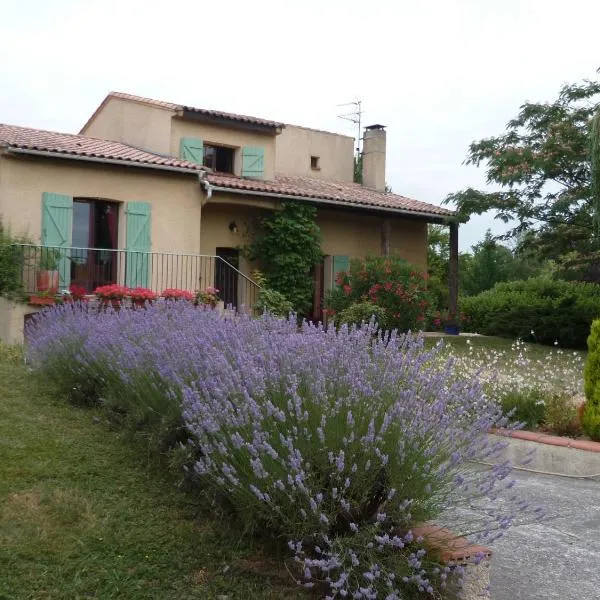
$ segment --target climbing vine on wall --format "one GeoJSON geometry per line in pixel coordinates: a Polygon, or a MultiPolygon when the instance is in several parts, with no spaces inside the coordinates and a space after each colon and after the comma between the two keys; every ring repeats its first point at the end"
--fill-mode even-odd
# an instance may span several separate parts
{"type": "Polygon", "coordinates": [[[308,315],[312,306],[314,282],[311,273],[315,265],[322,260],[320,229],[316,223],[316,208],[299,202],[283,202],[280,209],[262,218],[253,232],[252,240],[245,248],[248,259],[259,261],[261,270],[265,274],[267,287],[282,293],[292,304],[295,311],[300,315],[308,315]]]}

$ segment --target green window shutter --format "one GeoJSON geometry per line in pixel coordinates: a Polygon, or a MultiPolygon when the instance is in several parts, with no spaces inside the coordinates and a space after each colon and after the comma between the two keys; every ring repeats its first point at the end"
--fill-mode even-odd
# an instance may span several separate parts
{"type": "Polygon", "coordinates": [[[59,282],[61,289],[67,289],[70,283],[70,249],[72,241],[73,199],[69,196],[45,192],[42,195],[42,245],[64,249],[60,251],[60,258],[58,262],[59,282]]]}
{"type": "Polygon", "coordinates": [[[180,158],[203,165],[204,156],[203,143],[202,139],[188,137],[183,137],[180,141],[180,158]]]}
{"type": "Polygon", "coordinates": [[[348,256],[339,255],[333,257],[333,280],[335,284],[335,282],[339,273],[342,272],[346,272],[349,270],[350,262],[348,256]]]}
{"type": "Polygon", "coordinates": [[[247,146],[242,148],[242,176],[260,178],[264,176],[264,148],[260,147],[253,147],[247,146]]]}
{"type": "Polygon", "coordinates": [[[151,234],[151,204],[144,202],[128,202],[126,208],[126,273],[125,278],[127,287],[148,287],[150,266],[151,234]]]}

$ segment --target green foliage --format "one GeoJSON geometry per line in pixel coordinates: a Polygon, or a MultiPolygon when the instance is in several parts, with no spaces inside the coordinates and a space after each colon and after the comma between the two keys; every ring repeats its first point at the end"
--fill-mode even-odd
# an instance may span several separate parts
{"type": "Polygon", "coordinates": [[[591,187],[593,199],[594,219],[596,230],[596,235],[600,234],[600,110],[597,110],[591,121],[590,132],[590,151],[591,173],[592,180],[591,187]]]}
{"type": "Polygon", "coordinates": [[[594,284],[551,280],[542,278],[532,278],[527,280],[501,283],[497,284],[491,289],[472,297],[460,298],[460,309],[470,317],[472,331],[482,334],[513,338],[532,339],[544,344],[552,344],[556,342],[563,347],[584,348],[591,322],[600,316],[600,287],[594,284]]]}
{"type": "Polygon", "coordinates": [[[373,317],[381,330],[388,330],[388,317],[386,309],[371,302],[366,301],[353,304],[336,315],[334,322],[338,325],[356,325],[360,326],[364,323],[369,323],[373,317]]]}
{"type": "Polygon", "coordinates": [[[24,236],[13,236],[8,228],[4,227],[0,219],[0,296],[3,296],[16,299],[20,299],[24,293],[22,278],[22,271],[25,260],[25,250],[21,247],[15,245],[29,242],[24,236]]]}
{"type": "Polygon", "coordinates": [[[38,260],[38,269],[42,271],[57,271],[59,262],[61,256],[60,250],[53,248],[41,248],[38,260]]]}
{"type": "Polygon", "coordinates": [[[421,272],[419,268],[398,257],[388,257],[370,256],[362,260],[357,259],[351,260],[349,272],[338,274],[336,286],[326,297],[326,314],[333,316],[345,310],[355,303],[370,302],[384,309],[388,328],[402,331],[415,330],[424,326],[428,312],[431,307],[431,296],[427,288],[427,275],[421,272]]]}
{"type": "Polygon", "coordinates": [[[548,103],[524,103],[516,118],[510,121],[504,134],[474,142],[470,146],[466,162],[475,166],[486,165],[487,183],[498,185],[498,191],[486,192],[470,188],[450,195],[445,201],[455,203],[462,218],[494,210],[501,221],[516,223],[507,235],[512,238],[535,230],[539,251],[549,258],[556,258],[569,251],[576,250],[583,254],[596,248],[597,240],[592,236],[594,207],[591,171],[589,138],[591,121],[597,110],[600,91],[600,82],[587,80],[579,84],[564,85],[555,101],[548,103]]]}
{"type": "Polygon", "coordinates": [[[545,413],[545,402],[544,395],[538,390],[529,389],[522,391],[512,391],[505,394],[501,399],[502,409],[505,414],[510,414],[512,419],[516,421],[524,424],[525,428],[534,429],[538,427],[544,421],[545,413]]]}
{"type": "Polygon", "coordinates": [[[275,290],[269,289],[267,286],[266,278],[259,270],[255,270],[252,274],[252,278],[260,287],[257,300],[253,308],[261,314],[266,312],[276,316],[287,317],[293,310],[291,302],[281,293],[275,290]]]}
{"type": "Polygon", "coordinates": [[[449,297],[448,279],[449,273],[449,233],[447,228],[440,225],[434,225],[430,224],[428,227],[428,243],[427,260],[429,279],[428,284],[428,288],[432,297],[432,303],[435,308],[439,310],[448,307],[449,297]]]}
{"type": "Polygon", "coordinates": [[[590,334],[587,341],[588,345],[588,356],[584,370],[584,388],[586,399],[585,408],[582,417],[582,426],[584,430],[593,440],[600,441],[600,320],[595,320],[592,324],[590,334]]]}
{"type": "Polygon", "coordinates": [[[512,278],[515,259],[510,249],[497,243],[488,228],[483,241],[473,246],[473,254],[463,255],[459,268],[460,286],[461,292],[468,296],[475,295],[481,292],[492,288],[496,283],[508,280],[512,278]]]}
{"type": "Polygon", "coordinates": [[[315,221],[317,209],[299,202],[283,202],[280,210],[272,213],[261,219],[258,229],[254,232],[253,241],[244,249],[250,260],[257,260],[266,278],[266,287],[281,294],[290,301],[295,312],[302,316],[310,313],[313,297],[313,280],[311,272],[315,265],[322,260],[320,231],[315,221]]]}
{"type": "Polygon", "coordinates": [[[552,432],[558,435],[575,435],[581,432],[577,422],[577,408],[573,403],[572,398],[564,394],[559,393],[555,393],[547,396],[544,400],[545,404],[544,411],[544,426],[552,432]]]}

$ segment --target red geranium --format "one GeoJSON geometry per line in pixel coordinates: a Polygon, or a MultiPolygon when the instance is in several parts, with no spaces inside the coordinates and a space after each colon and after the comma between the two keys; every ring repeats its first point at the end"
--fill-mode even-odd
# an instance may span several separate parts
{"type": "Polygon", "coordinates": [[[161,294],[163,298],[167,299],[176,300],[183,300],[192,301],[195,297],[194,293],[186,290],[173,288],[169,288],[164,290],[161,294]]]}

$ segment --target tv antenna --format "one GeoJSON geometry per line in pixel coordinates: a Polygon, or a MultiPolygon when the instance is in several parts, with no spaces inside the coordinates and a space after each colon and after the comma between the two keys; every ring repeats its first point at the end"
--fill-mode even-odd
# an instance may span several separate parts
{"type": "Polygon", "coordinates": [[[360,157],[361,151],[361,144],[362,140],[361,133],[361,123],[363,111],[362,108],[362,100],[358,99],[348,103],[338,104],[337,107],[347,107],[351,106],[354,110],[345,114],[338,115],[339,118],[352,122],[357,126],[356,145],[356,155],[360,157]]]}

